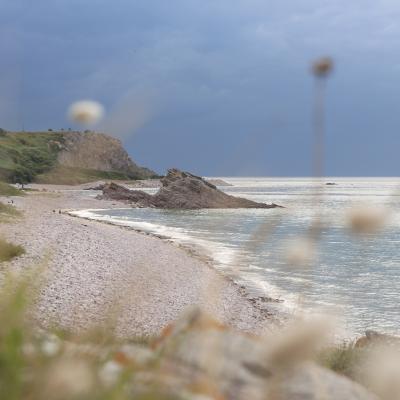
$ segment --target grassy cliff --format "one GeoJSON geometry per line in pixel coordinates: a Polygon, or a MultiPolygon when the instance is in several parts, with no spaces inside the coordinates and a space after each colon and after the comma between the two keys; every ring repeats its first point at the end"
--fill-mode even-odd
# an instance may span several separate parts
{"type": "Polygon", "coordinates": [[[10,132],[0,131],[0,180],[8,182],[16,182],[23,183],[36,182],[62,184],[77,184],[102,179],[143,179],[155,176],[154,172],[136,165],[123,148],[120,141],[110,136],[91,132],[86,133],[76,132],[10,132]]]}
{"type": "Polygon", "coordinates": [[[50,170],[57,164],[57,157],[64,139],[62,133],[46,133],[38,132],[34,133],[22,132],[16,133],[3,133],[0,137],[0,179],[9,182],[30,182],[34,180],[37,175],[50,170]]]}

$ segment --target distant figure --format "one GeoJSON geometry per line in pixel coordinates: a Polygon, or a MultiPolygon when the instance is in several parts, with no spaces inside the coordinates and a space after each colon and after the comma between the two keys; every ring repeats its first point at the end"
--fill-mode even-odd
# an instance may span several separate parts
{"type": "Polygon", "coordinates": [[[59,210],[59,214],[61,214],[61,210],[59,210]]]}

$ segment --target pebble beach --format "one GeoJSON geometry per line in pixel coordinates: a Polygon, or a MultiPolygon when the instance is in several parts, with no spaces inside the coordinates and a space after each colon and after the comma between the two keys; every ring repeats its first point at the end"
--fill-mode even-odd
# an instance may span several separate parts
{"type": "Polygon", "coordinates": [[[264,311],[257,308],[234,282],[219,273],[207,261],[192,255],[184,249],[166,240],[121,227],[74,217],[67,213],[72,210],[127,207],[121,203],[95,199],[85,191],[66,186],[32,185],[34,190],[25,196],[13,198],[14,204],[23,214],[22,218],[1,226],[1,233],[8,241],[25,246],[26,254],[5,265],[2,271],[20,271],[30,267],[36,269],[44,280],[37,298],[34,316],[42,327],[56,326],[71,331],[84,331],[93,327],[106,325],[114,330],[116,334],[125,337],[156,335],[166,326],[191,307],[198,306],[229,326],[246,332],[257,333],[270,329],[271,317],[264,311]]]}

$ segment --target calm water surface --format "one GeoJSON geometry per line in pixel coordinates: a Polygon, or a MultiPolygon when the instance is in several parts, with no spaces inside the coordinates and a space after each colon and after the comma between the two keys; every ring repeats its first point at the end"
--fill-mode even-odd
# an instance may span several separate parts
{"type": "Polygon", "coordinates": [[[350,334],[361,333],[366,329],[375,329],[392,333],[400,332],[400,206],[400,181],[392,178],[330,178],[326,181],[336,181],[336,186],[323,186],[323,195],[317,203],[315,196],[315,183],[312,179],[223,178],[234,186],[220,188],[228,193],[261,202],[273,202],[283,205],[286,209],[260,210],[221,210],[173,211],[146,209],[97,210],[90,213],[92,217],[106,219],[170,237],[184,244],[193,244],[203,249],[217,261],[218,267],[232,274],[241,282],[250,288],[285,300],[284,305],[290,309],[312,310],[323,307],[333,309],[343,318],[347,330],[350,334]],[[360,203],[374,204],[391,209],[390,220],[381,234],[357,237],[350,233],[346,226],[346,209],[360,203]],[[319,212],[325,223],[318,246],[318,257],[311,267],[303,268],[290,265],[285,261],[286,242],[305,234],[319,212]]]}

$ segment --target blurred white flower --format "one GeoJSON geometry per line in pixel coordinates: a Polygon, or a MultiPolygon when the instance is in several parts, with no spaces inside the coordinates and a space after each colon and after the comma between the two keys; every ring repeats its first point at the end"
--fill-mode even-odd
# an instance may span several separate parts
{"type": "Polygon", "coordinates": [[[382,207],[374,206],[364,206],[360,206],[351,208],[347,213],[347,224],[351,230],[355,233],[360,234],[375,233],[382,229],[385,225],[388,217],[388,211],[382,207]]]}
{"type": "Polygon", "coordinates": [[[31,343],[24,343],[22,347],[22,352],[25,357],[31,357],[36,356],[37,352],[35,346],[31,343]]]}
{"type": "Polygon", "coordinates": [[[99,121],[102,117],[104,113],[104,107],[99,103],[94,101],[88,100],[84,100],[82,101],[78,101],[72,104],[69,108],[68,113],[69,117],[72,121],[77,122],[83,124],[93,124],[99,121]]]}
{"type": "Polygon", "coordinates": [[[294,239],[287,242],[285,250],[285,257],[286,261],[289,265],[300,266],[306,266],[312,264],[316,257],[316,245],[314,241],[310,238],[304,237],[299,237],[301,238],[294,239]]]}
{"type": "Polygon", "coordinates": [[[50,335],[42,342],[41,347],[43,354],[50,357],[55,355],[60,351],[61,345],[61,340],[56,336],[54,335],[50,335]]]}
{"type": "Polygon", "coordinates": [[[47,380],[47,394],[52,394],[52,396],[66,398],[83,395],[89,392],[93,386],[95,381],[93,372],[87,362],[71,358],[58,361],[50,370],[47,380]]]}
{"type": "Polygon", "coordinates": [[[123,368],[120,364],[114,361],[110,360],[105,363],[99,371],[99,377],[102,382],[105,386],[111,386],[116,383],[118,379],[123,368]]]}
{"type": "Polygon", "coordinates": [[[333,316],[325,315],[324,317],[320,316],[313,316],[301,321],[296,321],[289,324],[281,331],[279,335],[273,335],[269,340],[269,345],[267,351],[267,356],[273,365],[282,366],[286,366],[306,360],[315,355],[315,353],[332,339],[336,328],[336,321],[333,316]]]}

